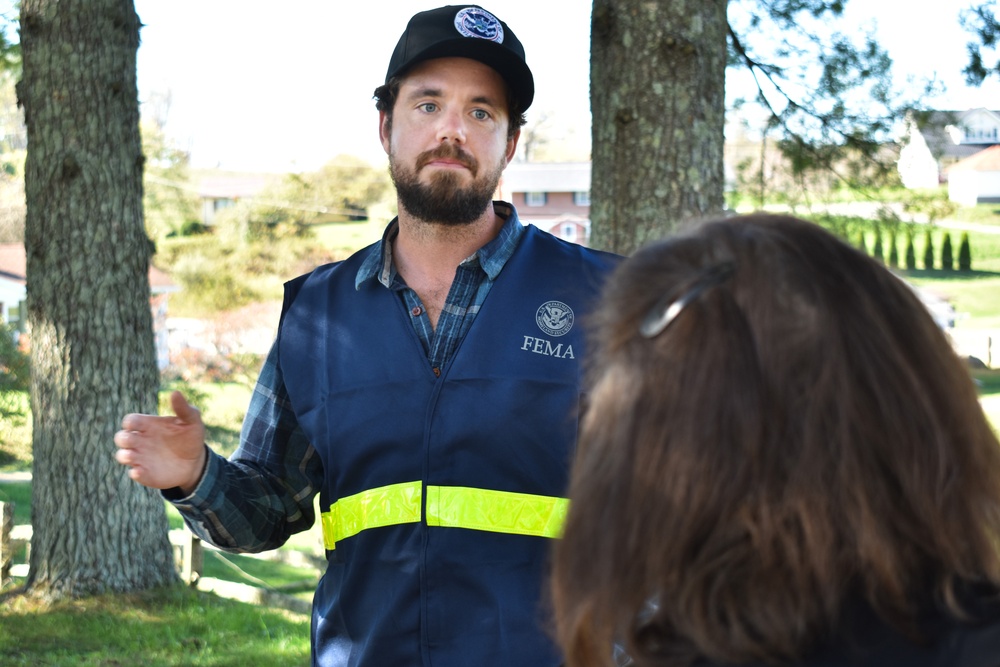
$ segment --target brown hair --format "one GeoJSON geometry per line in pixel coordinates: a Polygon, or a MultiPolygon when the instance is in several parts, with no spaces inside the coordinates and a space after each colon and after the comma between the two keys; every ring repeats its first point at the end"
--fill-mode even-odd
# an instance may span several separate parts
{"type": "MultiPolygon", "coordinates": [[[[376,110],[385,111],[386,115],[387,129],[391,129],[393,112],[400,86],[404,77],[394,76],[386,83],[376,88],[373,95],[376,102],[376,110]]],[[[526,118],[517,101],[507,85],[507,107],[508,117],[507,140],[512,139],[520,128],[526,124],[526,118]]]]}
{"type": "Polygon", "coordinates": [[[609,281],[596,315],[589,380],[591,391],[571,478],[571,506],[562,540],[555,547],[552,589],[558,636],[570,667],[605,666],[618,639],[639,665],[688,665],[700,657],[723,662],[796,659],[834,628],[849,595],[858,595],[888,622],[906,634],[926,605],[938,603],[962,616],[955,586],[966,580],[1000,581],[1000,446],[981,409],[969,374],[912,290],[886,268],[815,225],[795,218],[762,214],[711,221],[688,234],[644,247],[622,264],[609,281]],[[692,292],[697,294],[662,332],[649,338],[638,332],[646,316],[692,292]],[[704,275],[731,262],[733,275],[705,286],[704,275]]]}

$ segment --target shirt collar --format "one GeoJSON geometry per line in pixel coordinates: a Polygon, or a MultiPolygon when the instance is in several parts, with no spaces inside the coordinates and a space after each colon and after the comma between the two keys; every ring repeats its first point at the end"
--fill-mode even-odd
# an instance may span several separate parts
{"type": "MultiPolygon", "coordinates": [[[[497,236],[464,261],[463,265],[478,263],[490,280],[495,280],[506,263],[513,254],[524,232],[524,228],[519,219],[515,208],[507,202],[493,201],[494,211],[506,221],[497,236]]],[[[392,260],[392,242],[398,234],[398,218],[394,218],[386,227],[381,240],[372,246],[368,254],[358,271],[355,282],[356,290],[366,281],[375,279],[390,289],[396,280],[396,269],[392,260]]]]}

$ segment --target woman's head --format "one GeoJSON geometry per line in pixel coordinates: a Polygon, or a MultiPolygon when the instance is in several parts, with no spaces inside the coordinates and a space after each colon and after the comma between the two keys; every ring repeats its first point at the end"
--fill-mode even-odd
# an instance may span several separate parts
{"type": "Polygon", "coordinates": [[[699,654],[727,661],[793,657],[834,623],[848,590],[863,594],[886,619],[904,627],[917,607],[936,594],[948,600],[956,578],[1000,577],[995,541],[1000,534],[1000,453],[965,368],[910,288],[885,268],[813,224],[786,216],[754,215],[707,222],[691,233],[647,246],[625,261],[610,279],[597,312],[591,349],[590,404],[584,418],[570,492],[572,503],[564,538],[557,547],[554,592],[560,636],[572,665],[584,665],[591,650],[607,656],[607,643],[620,636],[637,658],[674,656],[681,662],[699,654]]]}

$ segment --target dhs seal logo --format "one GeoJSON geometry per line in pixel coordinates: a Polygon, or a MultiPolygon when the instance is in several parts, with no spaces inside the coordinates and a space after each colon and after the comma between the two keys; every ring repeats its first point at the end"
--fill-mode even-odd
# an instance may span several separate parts
{"type": "Polygon", "coordinates": [[[574,322],[574,311],[566,304],[559,301],[547,301],[540,306],[536,312],[536,322],[542,331],[552,336],[562,336],[566,334],[572,329],[574,322]]]}
{"type": "Polygon", "coordinates": [[[485,39],[503,44],[504,36],[503,28],[498,19],[486,10],[476,7],[467,7],[458,12],[454,20],[455,27],[459,33],[465,37],[485,39]]]}

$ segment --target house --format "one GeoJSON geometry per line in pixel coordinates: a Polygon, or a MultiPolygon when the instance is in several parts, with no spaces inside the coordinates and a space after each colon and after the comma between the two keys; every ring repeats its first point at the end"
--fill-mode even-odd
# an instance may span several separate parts
{"type": "Polygon", "coordinates": [[[23,316],[23,304],[25,297],[26,272],[25,268],[26,264],[24,249],[22,244],[0,244],[0,324],[20,323],[23,316]]]}
{"type": "Polygon", "coordinates": [[[212,225],[218,212],[243,200],[250,200],[264,192],[267,188],[280,180],[283,176],[272,174],[228,172],[223,171],[212,171],[195,176],[198,196],[201,202],[201,222],[207,226],[212,225]]]}
{"type": "Polygon", "coordinates": [[[590,235],[590,200],[591,166],[589,162],[538,163],[512,162],[505,170],[501,179],[498,194],[499,198],[512,203],[516,208],[522,222],[532,224],[565,240],[587,246],[590,235]]]}
{"type": "MultiPolygon", "coordinates": [[[[24,304],[26,296],[26,255],[23,243],[0,244],[0,324],[13,324],[18,329],[23,330],[26,319],[24,304]]],[[[151,294],[150,302],[154,323],[154,331],[158,364],[161,369],[166,367],[168,360],[168,348],[166,334],[167,301],[169,293],[178,291],[179,287],[173,283],[167,274],[151,265],[148,274],[151,294]]]]}
{"type": "Polygon", "coordinates": [[[933,111],[922,114],[910,114],[904,122],[904,138],[898,162],[898,170],[904,186],[908,188],[935,188],[948,180],[948,167],[989,147],[1000,144],[1000,110],[978,108],[965,111],[933,111]]]}
{"type": "Polygon", "coordinates": [[[963,206],[974,206],[979,203],[1000,202],[1000,143],[974,154],[950,166],[947,171],[949,199],[963,206]]]}

